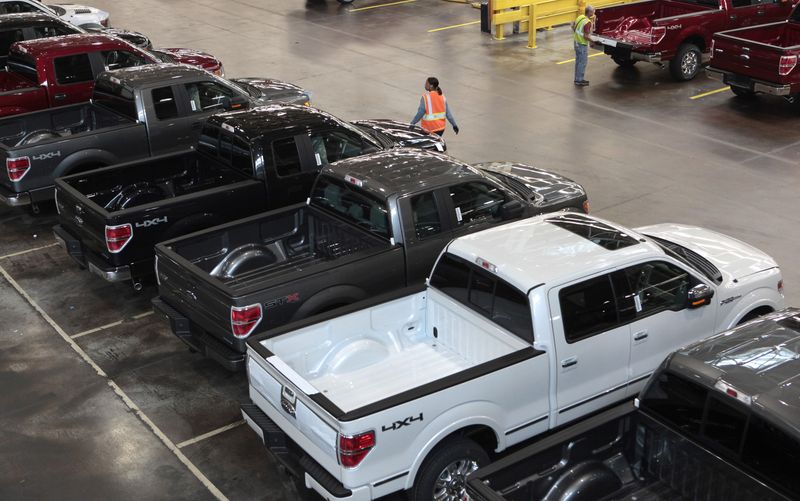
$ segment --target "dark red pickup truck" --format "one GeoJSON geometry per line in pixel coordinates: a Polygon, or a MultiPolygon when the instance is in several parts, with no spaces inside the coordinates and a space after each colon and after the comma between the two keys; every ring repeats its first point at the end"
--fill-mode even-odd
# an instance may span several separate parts
{"type": "Polygon", "coordinates": [[[785,19],[790,14],[793,3],[789,0],[652,0],[605,8],[597,10],[592,46],[610,55],[619,66],[631,66],[639,60],[661,64],[668,61],[671,75],[678,81],[690,80],[699,72],[704,59],[710,51],[712,35],[721,31],[785,19]]]}
{"type": "Polygon", "coordinates": [[[742,97],[753,97],[757,92],[782,96],[792,103],[800,101],[800,71],[796,71],[800,49],[800,7],[797,7],[787,21],[728,31],[714,35],[712,45],[712,55],[707,74],[712,78],[720,80],[731,87],[735,95],[742,97]]]}
{"type": "MultiPolygon", "coordinates": [[[[12,45],[9,52],[6,71],[0,71],[0,116],[7,116],[87,101],[91,98],[95,77],[104,71],[161,62],[160,58],[152,53],[143,50],[117,37],[97,34],[76,34],[18,42],[12,45]]],[[[183,49],[169,49],[171,59],[213,71],[222,67],[218,60],[208,55],[183,49]]]]}

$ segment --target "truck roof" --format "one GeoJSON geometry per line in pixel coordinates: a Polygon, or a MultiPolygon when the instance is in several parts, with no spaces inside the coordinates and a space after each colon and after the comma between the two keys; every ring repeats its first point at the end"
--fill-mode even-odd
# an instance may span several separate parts
{"type": "Polygon", "coordinates": [[[92,51],[119,49],[133,49],[138,52],[142,50],[117,37],[100,34],[79,33],[75,34],[16,42],[12,47],[17,46],[17,50],[37,59],[44,54],[51,54],[55,56],[72,54],[81,52],[88,48],[92,51]]]}
{"type": "Polygon", "coordinates": [[[479,179],[483,177],[480,171],[469,165],[446,155],[430,151],[412,148],[395,148],[371,154],[355,157],[337,162],[326,167],[323,172],[342,178],[349,176],[362,182],[361,188],[381,198],[385,198],[394,194],[408,193],[438,185],[449,185],[459,179],[479,179]]]}
{"type": "Polygon", "coordinates": [[[448,252],[474,263],[478,260],[494,266],[493,272],[522,291],[527,291],[534,287],[556,281],[560,283],[602,272],[616,266],[608,263],[626,263],[639,258],[664,256],[664,252],[658,245],[623,227],[596,217],[574,213],[562,213],[537,216],[457,238],[447,248],[448,252]]]}
{"type": "Polygon", "coordinates": [[[788,308],[781,311],[764,316],[737,328],[724,332],[690,346],[674,354],[669,362],[669,368],[678,374],[685,373],[690,374],[692,379],[712,388],[721,380],[738,392],[750,397],[752,411],[763,416],[769,421],[780,425],[794,436],[800,436],[800,308],[788,308]]]}
{"type": "Polygon", "coordinates": [[[0,16],[0,29],[6,30],[7,29],[33,27],[41,25],[59,25],[68,27],[78,33],[82,32],[82,29],[73,26],[60,19],[43,12],[27,12],[23,13],[5,14],[0,16]]]}
{"type": "Polygon", "coordinates": [[[337,118],[323,111],[307,106],[288,104],[273,104],[244,110],[222,113],[214,115],[207,122],[219,126],[233,127],[238,134],[250,140],[274,131],[291,135],[299,130],[305,130],[313,126],[317,130],[320,126],[341,126],[345,124],[337,118]]]}
{"type": "Polygon", "coordinates": [[[102,73],[98,78],[114,78],[119,81],[119,84],[129,88],[138,88],[147,87],[151,85],[170,85],[176,82],[184,80],[195,80],[201,77],[207,79],[209,78],[209,73],[203,69],[192,66],[182,64],[166,63],[157,63],[119,69],[102,73]]]}

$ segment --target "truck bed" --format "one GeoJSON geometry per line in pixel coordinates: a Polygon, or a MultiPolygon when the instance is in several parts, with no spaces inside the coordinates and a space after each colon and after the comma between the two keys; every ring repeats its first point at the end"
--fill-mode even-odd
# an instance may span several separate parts
{"type": "Polygon", "coordinates": [[[262,346],[278,358],[270,360],[279,367],[298,375],[345,413],[462,371],[527,347],[523,341],[511,335],[483,328],[480,320],[469,315],[465,317],[454,301],[436,290],[430,290],[404,297],[261,341],[262,346]],[[399,326],[396,322],[397,318],[405,320],[399,326]]]}
{"type": "Polygon", "coordinates": [[[733,73],[748,78],[779,84],[797,84],[797,77],[794,71],[786,75],[779,75],[780,57],[800,54],[800,23],[789,21],[727,31],[714,35],[714,52],[710,63],[713,68],[733,73]]]}
{"type": "Polygon", "coordinates": [[[628,32],[650,27],[655,20],[672,17],[709,11],[719,9],[716,1],[711,2],[705,1],[694,2],[675,0],[653,0],[597,9],[597,25],[594,30],[596,34],[615,39],[625,39],[624,35],[628,32]]]}

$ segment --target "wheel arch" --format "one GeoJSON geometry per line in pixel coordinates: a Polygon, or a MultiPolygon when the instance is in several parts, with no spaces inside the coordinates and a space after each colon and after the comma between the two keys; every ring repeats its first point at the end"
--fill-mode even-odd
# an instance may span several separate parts
{"type": "Polygon", "coordinates": [[[105,150],[90,149],[88,150],[81,150],[73,153],[66,157],[57,167],[53,173],[53,177],[60,177],[76,173],[81,166],[88,165],[96,166],[97,168],[115,164],[119,162],[116,156],[105,150]]]}
{"type": "Polygon", "coordinates": [[[326,288],[315,293],[303,301],[302,305],[298,309],[292,316],[292,321],[301,319],[333,308],[347,305],[364,299],[368,296],[365,290],[356,286],[347,284],[345,285],[338,285],[326,288]]]}

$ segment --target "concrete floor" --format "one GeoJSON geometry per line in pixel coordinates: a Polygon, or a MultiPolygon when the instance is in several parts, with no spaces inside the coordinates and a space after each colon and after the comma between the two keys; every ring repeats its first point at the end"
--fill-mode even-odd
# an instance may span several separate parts
{"type": "MultiPolygon", "coordinates": [[[[800,246],[798,108],[771,97],[743,103],[727,91],[691,99],[722,86],[703,77],[682,85],[671,81],[666,70],[641,64],[630,70],[619,69],[603,55],[589,59],[590,88],[573,88],[571,59],[570,33],[564,28],[538,33],[539,49],[528,50],[522,37],[495,42],[473,25],[432,32],[427,30],[476,21],[480,12],[465,5],[437,0],[413,0],[392,6],[360,10],[389,0],[358,0],[347,8],[332,0],[172,0],[93,0],[91,4],[112,12],[112,24],[148,33],[158,45],[202,48],[223,59],[228,76],[269,76],[295,82],[314,92],[314,104],[346,119],[373,118],[410,119],[415,112],[425,76],[438,75],[462,131],[461,135],[447,134],[449,153],[466,161],[515,160],[558,171],[585,184],[594,213],[632,226],[668,221],[695,223],[736,236],[771,253],[783,267],[788,304],[800,304],[800,269],[794,255],[800,246]]],[[[297,499],[298,494],[262,449],[257,438],[240,420],[237,402],[246,395],[244,375],[233,375],[188,352],[148,309],[153,288],[136,293],[125,285],[110,285],[78,269],[56,245],[50,229],[56,219],[52,211],[36,216],[0,208],[0,445],[0,499],[297,499]]]]}

